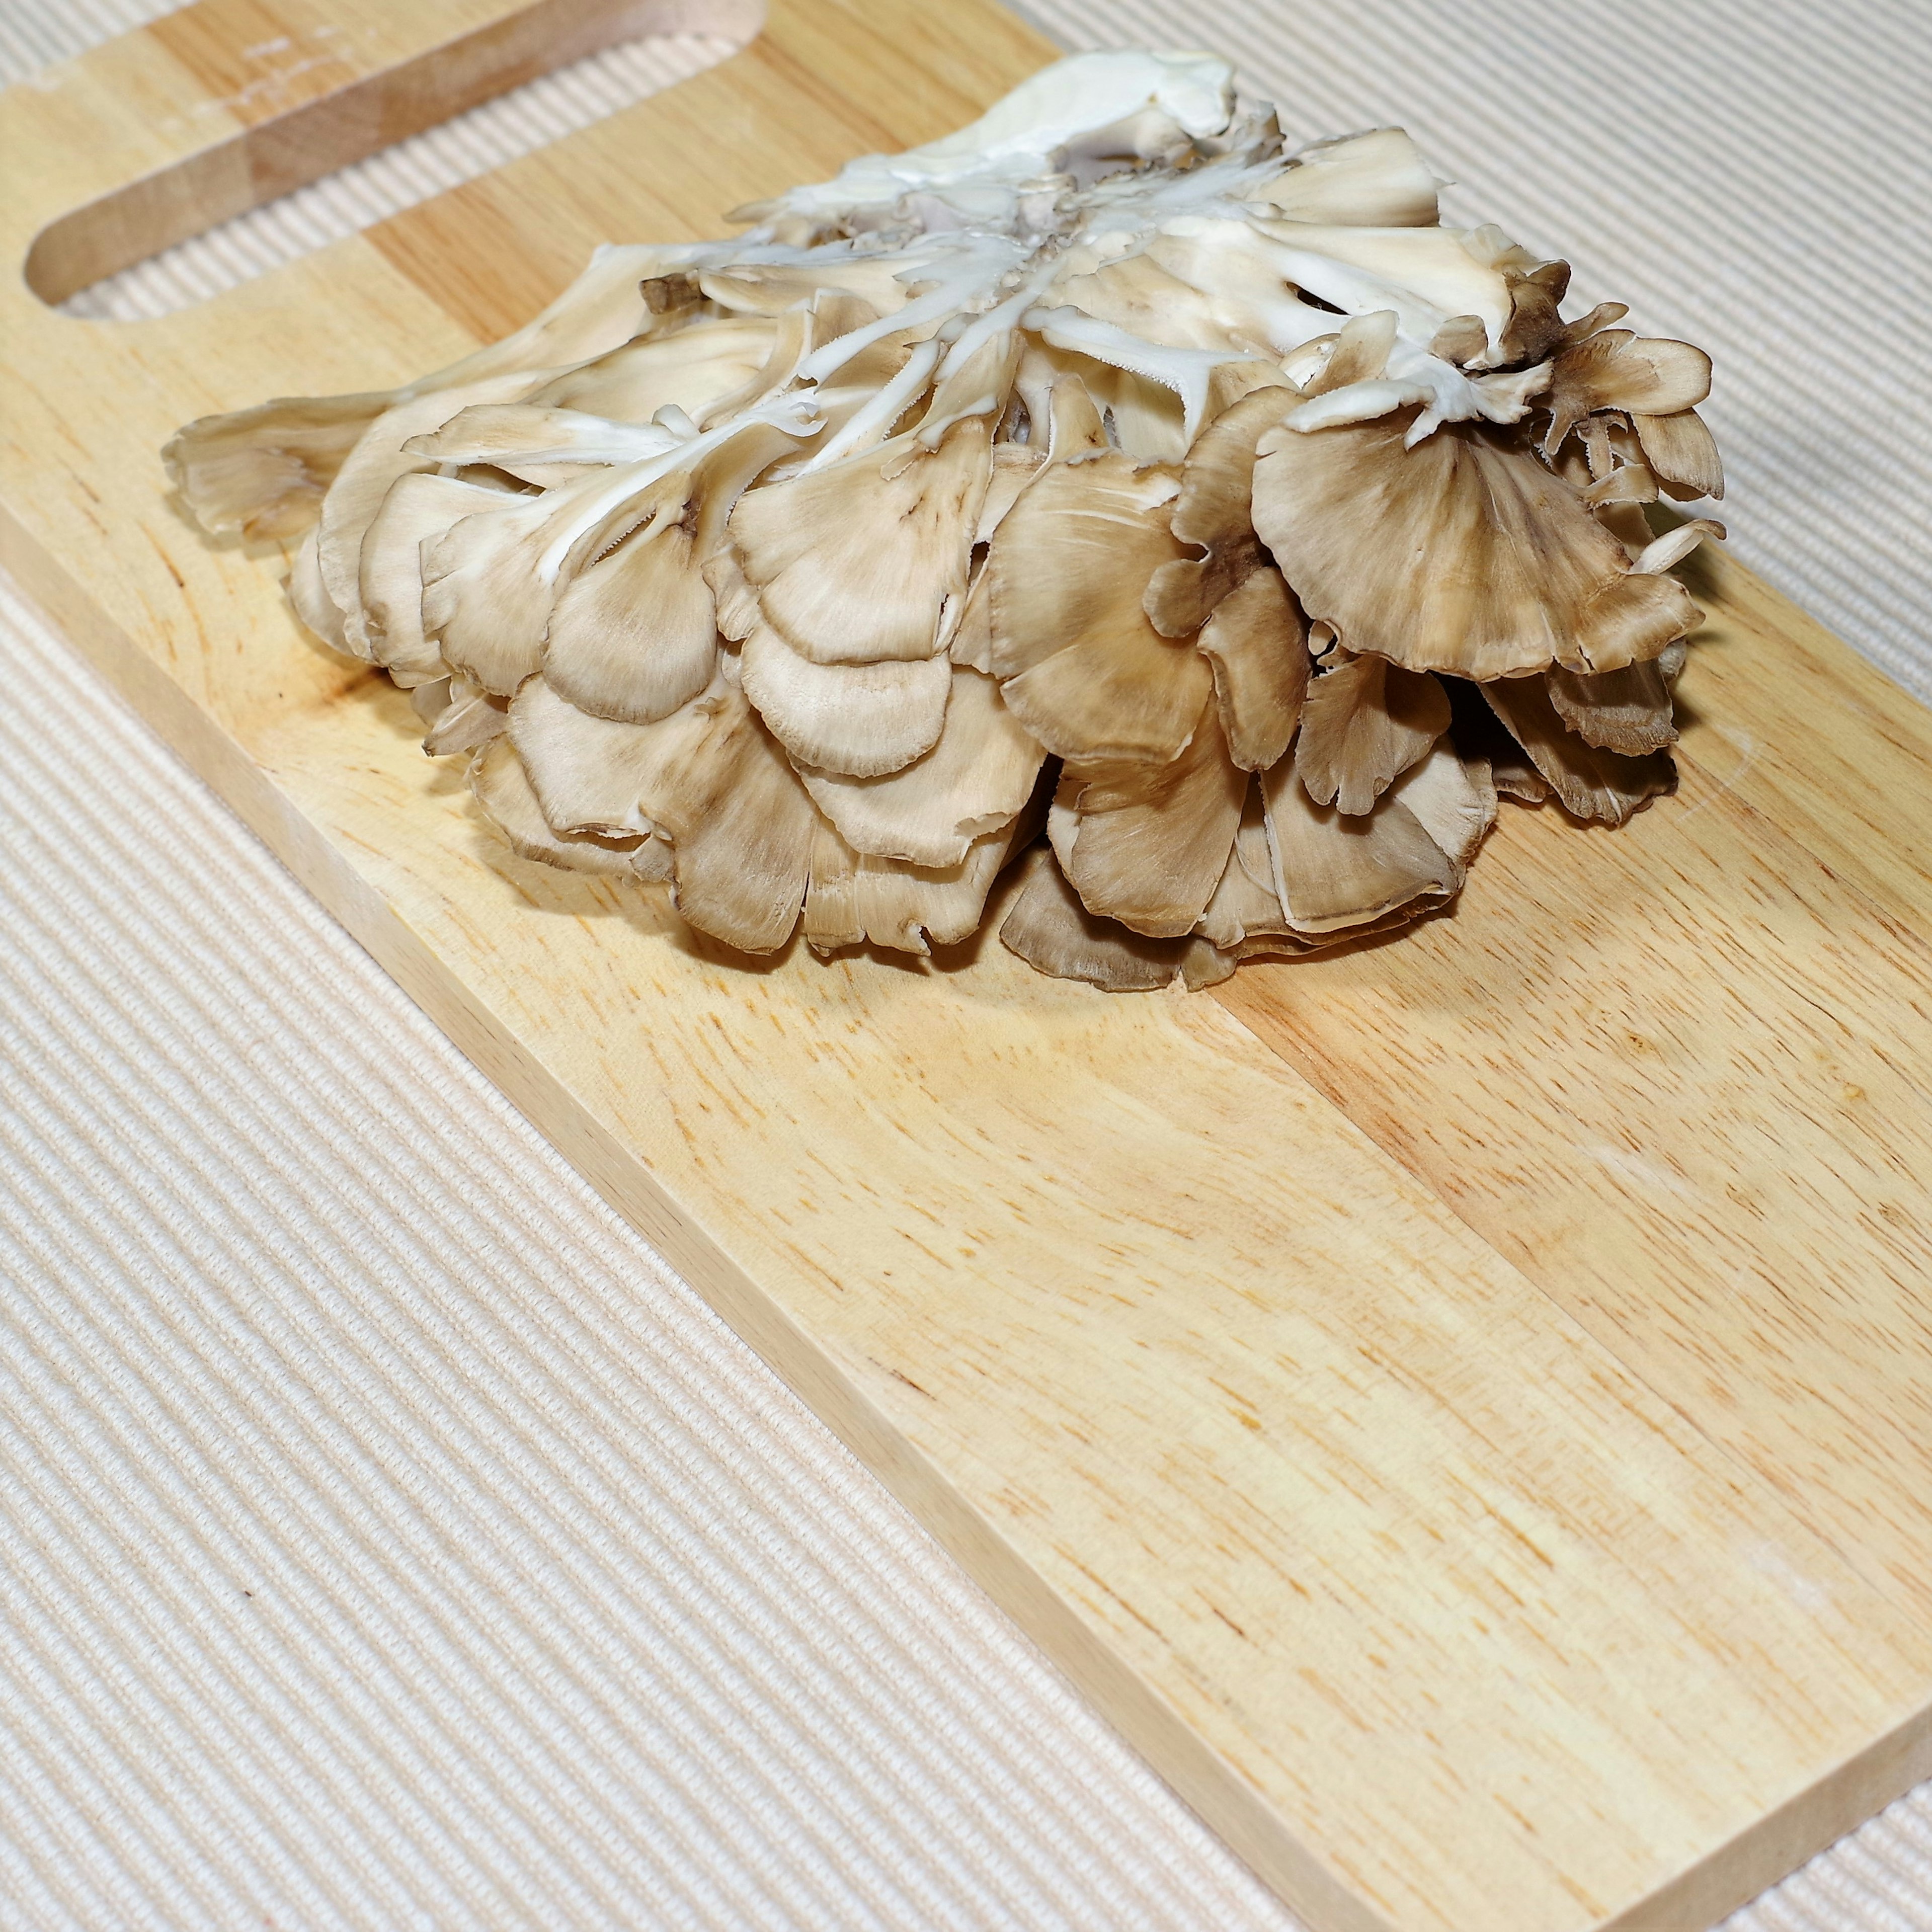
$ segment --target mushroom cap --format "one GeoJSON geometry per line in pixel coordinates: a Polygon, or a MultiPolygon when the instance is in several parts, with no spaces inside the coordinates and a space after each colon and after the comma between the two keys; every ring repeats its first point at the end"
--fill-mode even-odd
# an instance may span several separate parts
{"type": "Polygon", "coordinates": [[[1522,677],[1484,684],[1482,693],[1565,810],[1579,818],[1619,826],[1652,797],[1676,789],[1675,765],[1666,751],[1658,750],[1638,758],[1594,746],[1565,727],[1542,678],[1522,677]]]}
{"type": "Polygon", "coordinates": [[[507,738],[499,736],[486,746],[470,765],[470,787],[487,817],[499,828],[518,856],[562,868],[628,880],[639,877],[632,860],[635,848],[652,842],[634,837],[617,841],[591,835],[557,833],[549,826],[515,748],[507,738]]]}
{"type": "Polygon", "coordinates": [[[1642,338],[1628,329],[1606,328],[1562,351],[1552,365],[1548,399],[1552,418],[1544,446],[1552,455],[1585,416],[1612,410],[1666,417],[1694,407],[1706,399],[1711,387],[1712,363],[1705,352],[1676,340],[1642,338]]]}
{"type": "Polygon", "coordinates": [[[591,717],[573,708],[535,676],[511,704],[509,734],[553,830],[664,834],[672,843],[674,900],[689,924],[742,951],[766,953],[783,945],[795,929],[805,892],[816,814],[785,759],[734,685],[722,678],[680,711],[655,724],[633,725],[591,717]]]}
{"type": "Polygon", "coordinates": [[[1009,825],[1030,799],[1046,754],[1007,710],[993,679],[975,670],[954,666],[939,738],[931,748],[896,772],[863,778],[804,766],[800,775],[814,803],[855,852],[931,868],[957,866],[976,841],[1009,825]]]}
{"type": "Polygon", "coordinates": [[[1220,724],[1232,762],[1242,770],[1256,772],[1271,767],[1284,755],[1299,724],[1310,682],[1311,665],[1306,624],[1280,574],[1271,566],[1263,566],[1218,604],[1198,637],[1197,645],[1211,668],[1220,724]]]}
{"type": "Polygon", "coordinates": [[[1063,305],[1084,316],[1128,332],[1148,345],[1221,354],[1232,350],[1244,353],[1264,345],[1265,338],[1240,340],[1240,318],[1208,295],[1173,274],[1150,254],[1136,254],[1104,262],[1086,272],[1070,274],[1058,283],[1042,306],[1048,314],[1063,305]]]}
{"type": "Polygon", "coordinates": [[[1319,805],[1334,804],[1347,816],[1365,814],[1394,779],[1424,757],[1451,723],[1449,700],[1438,680],[1428,674],[1410,671],[1378,657],[1364,656],[1348,660],[1324,671],[1307,686],[1296,745],[1296,768],[1312,799],[1319,805]]]}
{"type": "Polygon", "coordinates": [[[571,498],[596,486],[596,476],[586,483],[532,496],[512,496],[460,518],[441,535],[423,541],[423,628],[439,645],[444,662],[484,688],[507,696],[539,669],[556,584],[540,567],[542,554],[574,507],[571,498]]]}
{"type": "Polygon", "coordinates": [[[1274,859],[1268,838],[1265,805],[1259,781],[1250,778],[1245,790],[1240,818],[1224,872],[1196,929],[1216,951],[1231,952],[1252,937],[1281,937],[1292,932],[1275,882],[1274,859]]]}
{"type": "Polygon", "coordinates": [[[406,396],[374,419],[345,459],[322,498],[319,512],[316,548],[322,582],[331,601],[343,613],[351,645],[361,647],[363,622],[360,604],[360,553],[363,538],[394,482],[403,475],[434,469],[434,460],[412,454],[403,446],[415,436],[433,431],[470,403],[510,400],[529,388],[532,379],[526,372],[511,370],[421,396],[406,396]]]}
{"type": "Polygon", "coordinates": [[[395,674],[435,676],[442,668],[442,652],[423,631],[423,547],[467,514],[505,506],[505,492],[453,476],[412,472],[400,477],[391,486],[364,536],[358,552],[358,589],[370,657],[395,674]]]}
{"type": "Polygon", "coordinates": [[[1064,873],[1088,910],[1152,937],[1177,937],[1190,932],[1201,919],[1226,868],[1247,790],[1248,776],[1231,763],[1211,694],[1186,748],[1171,760],[1126,759],[1066,764],[1055,800],[1054,846],[1064,873]]]}
{"type": "Polygon", "coordinates": [[[293,611],[303,626],[326,646],[344,655],[364,656],[368,647],[366,635],[359,638],[353,647],[344,630],[344,614],[329,596],[322,578],[318,551],[319,530],[312,524],[297,548],[285,586],[293,611]]]}
{"type": "Polygon", "coordinates": [[[1630,563],[1621,546],[1568,486],[1504,431],[1476,423],[1447,424],[1413,448],[1405,447],[1407,412],[1358,424],[1304,432],[1284,425],[1263,436],[1254,476],[1255,524],[1311,616],[1330,622],[1352,652],[1378,655],[1412,670],[1447,671],[1485,682],[1560,663],[1583,672],[1608,670],[1658,652],[1695,618],[1670,590],[1626,585],[1630,563]]]}
{"type": "Polygon", "coordinates": [[[250,541],[294,537],[307,530],[318,514],[322,496],[365,431],[392,401],[386,392],[315,398],[279,398],[242,411],[200,418],[182,427],[164,447],[161,457],[170,478],[203,530],[216,535],[238,532],[250,541]]]}
{"type": "Polygon", "coordinates": [[[1670,691],[1662,668],[1655,660],[1593,676],[1582,676],[1557,667],[1544,674],[1544,685],[1556,712],[1564,725],[1590,746],[1639,758],[1664,749],[1677,740],[1670,691]]]}
{"type": "Polygon", "coordinates": [[[564,409],[630,424],[646,424],[667,406],[675,406],[698,420],[716,401],[745,386],[766,367],[781,335],[781,325],[770,319],[695,317],[680,327],[654,330],[565,371],[532,391],[527,400],[535,407],[564,409]]]}
{"type": "Polygon", "coordinates": [[[668,428],[623,422],[568,409],[544,407],[527,403],[472,405],[465,408],[432,434],[411,437],[403,446],[404,452],[437,466],[488,465],[523,482],[546,487],[580,479],[590,466],[610,466],[664,454],[676,447],[680,438],[668,428]]]}
{"type": "Polygon", "coordinates": [[[466,680],[452,678],[439,681],[437,686],[448,694],[448,700],[429,718],[422,746],[427,755],[439,757],[477,751],[503,734],[507,728],[507,702],[492,694],[478,692],[466,680]]]}
{"type": "Polygon", "coordinates": [[[1630,420],[1648,463],[1670,494],[1688,500],[1704,496],[1721,500],[1726,490],[1724,470],[1714,436],[1694,409],[1688,409],[1664,416],[1634,412],[1630,420]]]}
{"type": "Polygon", "coordinates": [[[1426,756],[1406,772],[1391,788],[1390,795],[1415,818],[1455,868],[1456,886],[1458,890],[1498,814],[1498,794],[1486,761],[1464,758],[1447,736],[1438,740],[1426,756]]]}
{"type": "Polygon", "coordinates": [[[1187,744],[1212,686],[1211,674],[1196,652],[1160,637],[1142,607],[1145,586],[1154,568],[1179,554],[1166,524],[1178,482],[1168,470],[1141,468],[1117,451],[1078,462],[1049,464],[1019,497],[994,536],[987,563],[991,668],[1015,716],[1050,752],[1065,758],[1173,758],[1187,744]]]}
{"type": "Polygon", "coordinates": [[[1052,977],[1080,980],[1106,992],[1154,991],[1170,985],[1180,974],[1184,958],[1199,942],[1185,938],[1150,938],[1089,912],[1065,880],[1051,850],[1037,849],[1028,856],[1024,886],[999,929],[1002,944],[1040,972],[1052,977]]]}
{"type": "Polygon", "coordinates": [[[1422,898],[1445,898],[1460,885],[1456,866],[1409,808],[1396,796],[1384,796],[1367,814],[1352,818],[1314,801],[1286,761],[1261,777],[1276,890],[1293,932],[1316,935],[1360,926],[1422,898]]]}
{"type": "Polygon", "coordinates": [[[934,450],[921,448],[912,437],[746,494],[731,515],[730,532],[743,575],[755,591],[766,622],[799,655],[820,666],[930,658],[938,647],[946,600],[964,598],[971,547],[991,473],[990,444],[986,424],[976,416],[957,424],[934,450]]]}
{"type": "Polygon", "coordinates": [[[815,830],[803,927],[808,944],[821,952],[863,944],[926,957],[933,946],[956,944],[977,930],[991,888],[1016,843],[1015,827],[1002,828],[973,841],[958,862],[944,867],[928,867],[854,851],[832,826],[821,820],[815,830]]]}
{"type": "Polygon", "coordinates": [[[614,548],[579,569],[561,589],[549,616],[542,668],[551,688],[576,707],[602,718],[644,725],[664,718],[703,692],[715,675],[718,655],[717,611],[715,597],[700,568],[690,500],[694,478],[681,472],[655,486],[647,513],[614,548]]]}
{"type": "Polygon", "coordinates": [[[951,687],[952,664],[944,655],[914,660],[885,659],[870,663],[818,664],[799,654],[770,625],[761,624],[742,643],[741,671],[745,691],[766,723],[799,765],[858,778],[875,778],[900,770],[932,748],[940,736],[951,687]]]}
{"type": "Polygon", "coordinates": [[[1201,628],[1223,597],[1240,586],[1265,560],[1250,514],[1253,470],[1258,440],[1296,405],[1300,394],[1292,386],[1269,386],[1252,392],[1217,415],[1188,452],[1170,522],[1170,533],[1179,543],[1203,548],[1203,559],[1181,558],[1162,566],[1152,575],[1144,599],[1149,621],[1166,638],[1186,637],[1201,628]]]}

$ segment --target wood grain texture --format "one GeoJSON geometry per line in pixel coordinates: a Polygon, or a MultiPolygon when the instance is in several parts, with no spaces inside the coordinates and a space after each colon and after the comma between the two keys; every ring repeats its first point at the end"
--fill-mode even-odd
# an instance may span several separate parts
{"type": "MultiPolygon", "coordinates": [[[[1612,836],[1513,813],[1456,913],[1393,945],[1238,977],[1216,998],[1108,997],[1042,978],[983,940],[928,968],[793,953],[749,971],[693,942],[652,900],[515,861],[476,818],[458,775],[423,760],[400,695],[303,640],[280,601],[279,551],[204,541],[166,499],[154,450],[180,419],[272,394],[390,384],[526,318],[596,241],[708,233],[732,203],[962,121],[1051,51],[989,4],[789,0],[736,60],[460,191],[185,314],[110,331],[54,315],[17,284],[0,296],[11,395],[0,468],[4,556],[87,650],[466,1049],[905,1499],[1176,1785],[1323,1932],[1530,1932],[1704,1926],[1932,1768],[1928,1244],[1928,724],[1846,652],[1724,567],[1708,654],[1694,659],[1684,790],[1612,836]]],[[[230,57],[255,6],[204,15],[200,51],[123,44],[0,101],[8,174],[31,188],[0,216],[14,260],[69,211],[238,137],[230,57]],[[155,102],[202,138],[128,129],[155,102]]],[[[437,2],[407,10],[422,45],[493,10],[437,2]]]]}
{"type": "MultiPolygon", "coordinates": [[[[1739,796],[1730,772],[1742,761],[1705,724],[1686,742],[1681,793],[1614,836],[1596,836],[1544,813],[1509,813],[1454,917],[1432,921],[1406,944],[1239,976],[1220,996],[1480,1232],[1744,1466],[1765,1477],[1853,1560],[1889,1578],[1932,1627],[1932,1390],[1923,1352],[1932,1326],[1932,1100],[1925,1047],[1932,1036],[1932,950],[1739,796]]],[[[1922,781],[1898,805],[1932,817],[1932,788],[1922,781]]]]}
{"type": "Polygon", "coordinates": [[[58,302],[92,282],[536,77],[628,37],[704,28],[728,38],[748,38],[760,18],[756,0],[450,0],[395,7],[381,0],[200,0],[33,84],[68,94],[105,83],[100,100],[81,102],[88,137],[36,170],[42,190],[64,177],[93,179],[92,191],[73,198],[33,240],[24,264],[28,284],[47,302],[58,302]],[[128,169],[119,152],[130,136],[152,144],[145,167],[128,169]],[[97,146],[93,122],[131,120],[131,128],[104,128],[109,145],[97,146]]]}
{"type": "Polygon", "coordinates": [[[1932,714],[1778,592],[1720,552],[1702,550],[1685,571],[1706,610],[1694,680],[1686,686],[1689,749],[1745,804],[1762,812],[1846,882],[1925,938],[1932,938],[1932,810],[1928,810],[1927,773],[1932,770],[1932,714]],[[1775,639],[1774,655],[1767,658],[1766,640],[1775,639]]]}

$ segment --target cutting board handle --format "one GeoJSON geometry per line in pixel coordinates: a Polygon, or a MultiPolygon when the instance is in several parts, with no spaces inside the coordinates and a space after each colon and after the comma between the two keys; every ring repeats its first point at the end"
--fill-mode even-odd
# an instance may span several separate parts
{"type": "Polygon", "coordinates": [[[744,42],[764,26],[762,0],[202,0],[0,95],[0,136],[14,206],[4,222],[28,288],[50,304],[169,247],[578,58],[643,35],[697,32],[744,42]]]}

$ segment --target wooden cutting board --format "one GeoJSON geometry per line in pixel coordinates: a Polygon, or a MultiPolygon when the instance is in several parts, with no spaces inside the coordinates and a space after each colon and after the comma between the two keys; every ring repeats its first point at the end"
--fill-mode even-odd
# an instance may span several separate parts
{"type": "Polygon", "coordinates": [[[620,33],[669,26],[749,34],[750,1],[206,0],[0,99],[6,246],[27,272],[0,294],[8,413],[0,482],[4,559],[88,652],[472,1057],[880,1474],[1172,1783],[1322,1932],[1702,1928],[1932,1768],[1932,717],[1736,566],[1703,566],[1710,626],[1687,675],[1683,789],[1614,835],[1510,809],[1454,916],[1348,955],[1244,970],[1214,995],[1110,997],[1039,977],[988,941],[932,966],[792,954],[748,970],[686,937],[646,900],[510,858],[386,685],[304,640],[282,603],[279,550],[206,542],[168,500],[155,451],[180,420],[280,393],[380,388],[449,360],[533,313],[599,241],[709,236],[734,204],[963,123],[1052,51],[986,0],[775,0],[763,33],[728,63],[546,151],[195,309],[134,326],[75,322],[45,306],[92,278],[620,33]]]}

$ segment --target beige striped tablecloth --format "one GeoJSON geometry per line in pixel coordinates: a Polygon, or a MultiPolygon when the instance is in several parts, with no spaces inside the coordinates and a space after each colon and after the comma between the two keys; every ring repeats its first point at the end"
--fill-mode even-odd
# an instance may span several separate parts
{"type": "MultiPolygon", "coordinates": [[[[0,1900],[4,1932],[254,1927],[551,1932],[663,1927],[1286,1932],[1293,1922],[837,1444],[502,1101],[255,842],[12,595],[0,592],[0,1900]]],[[[1399,121],[1460,184],[1451,206],[1576,262],[1580,294],[1629,300],[1640,323],[1711,347],[1738,552],[1912,688],[1932,694],[1928,586],[1932,20],[1922,0],[1853,0],[1829,13],[1784,0],[1541,1],[1033,0],[1030,16],[1064,44],[1208,44],[1234,55],[1296,139],[1399,121]]],[[[724,49],[694,38],[619,48],[84,292],[80,313],[131,317],[198,298],[697,70],[724,49]]],[[[1932,1927],[1932,1786],[1924,1786],[1730,1922],[1731,1932],[1922,1932],[1932,1927]]],[[[0,75],[14,79],[166,9],[165,0],[0,0],[0,75]]]]}

